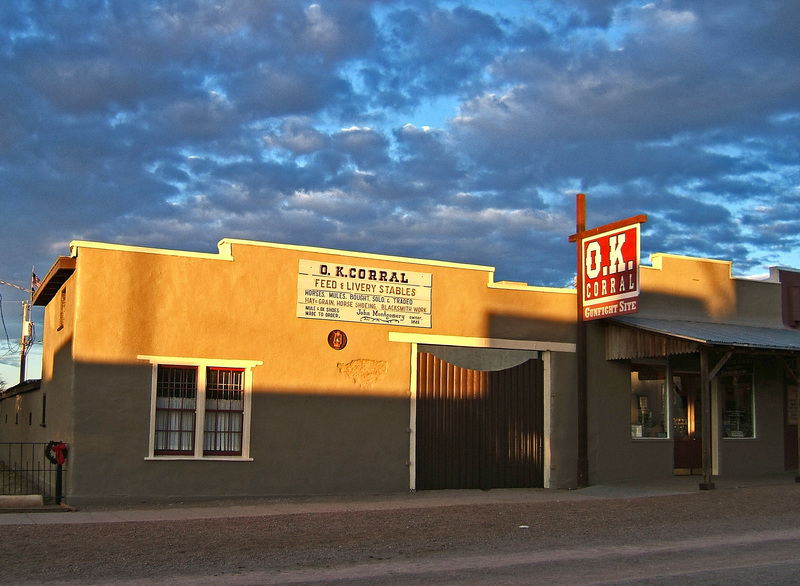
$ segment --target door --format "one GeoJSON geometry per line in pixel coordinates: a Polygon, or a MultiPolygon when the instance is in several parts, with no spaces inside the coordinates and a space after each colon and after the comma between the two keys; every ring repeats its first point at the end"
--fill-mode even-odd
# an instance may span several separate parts
{"type": "Polygon", "coordinates": [[[543,371],[541,359],[532,359],[513,367],[495,371],[474,370],[457,366],[428,353],[420,352],[418,359],[418,377],[416,407],[416,489],[522,488],[543,486],[543,371]]]}
{"type": "Polygon", "coordinates": [[[787,382],[785,386],[784,421],[784,462],[786,471],[798,469],[798,385],[794,380],[787,377],[787,382]]]}
{"type": "Polygon", "coordinates": [[[673,376],[672,393],[672,412],[674,447],[674,474],[679,475],[702,474],[702,435],[701,382],[699,374],[691,373],[681,373],[673,376]]]}

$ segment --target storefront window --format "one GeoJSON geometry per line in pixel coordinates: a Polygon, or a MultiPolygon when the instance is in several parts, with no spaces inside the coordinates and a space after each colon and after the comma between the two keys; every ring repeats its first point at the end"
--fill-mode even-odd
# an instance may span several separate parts
{"type": "Polygon", "coordinates": [[[723,433],[725,438],[755,438],[753,379],[752,365],[745,363],[733,363],[732,360],[720,374],[718,383],[723,401],[723,433]]]}
{"type": "Polygon", "coordinates": [[[667,412],[666,373],[667,369],[665,364],[653,364],[633,363],[631,367],[631,438],[667,438],[667,412]]]}

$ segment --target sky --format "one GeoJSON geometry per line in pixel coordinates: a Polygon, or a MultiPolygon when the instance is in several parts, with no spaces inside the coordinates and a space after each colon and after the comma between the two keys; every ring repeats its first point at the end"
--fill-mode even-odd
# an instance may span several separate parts
{"type": "MultiPolygon", "coordinates": [[[[762,274],[775,265],[800,267],[800,58],[800,3],[795,0],[619,1],[611,0],[424,2],[258,0],[217,1],[5,0],[0,4],[0,280],[28,287],[32,268],[41,277],[75,239],[207,252],[228,237],[496,266],[496,279],[559,287],[570,286],[574,273],[575,195],[586,192],[588,228],[644,213],[641,248],[644,263],[653,251],[732,260],[734,275],[762,274]]],[[[17,383],[23,292],[0,283],[3,330],[0,334],[0,379],[17,383]]],[[[39,325],[28,378],[36,378],[41,347],[39,325]]],[[[41,324],[42,308],[34,308],[34,322],[41,324]]]]}

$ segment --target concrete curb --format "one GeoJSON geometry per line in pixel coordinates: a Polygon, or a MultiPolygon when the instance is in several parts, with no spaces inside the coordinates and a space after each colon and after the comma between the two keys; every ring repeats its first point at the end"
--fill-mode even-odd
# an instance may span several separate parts
{"type": "Polygon", "coordinates": [[[27,509],[41,507],[44,505],[43,498],[41,495],[0,495],[0,509],[27,509]]]}

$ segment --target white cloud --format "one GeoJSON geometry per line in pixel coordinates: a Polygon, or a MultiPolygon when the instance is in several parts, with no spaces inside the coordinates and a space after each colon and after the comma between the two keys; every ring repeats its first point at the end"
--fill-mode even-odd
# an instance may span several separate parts
{"type": "Polygon", "coordinates": [[[587,192],[590,222],[610,220],[620,210],[652,216],[645,230],[646,246],[683,254],[729,255],[745,268],[800,249],[800,238],[787,220],[800,214],[798,152],[800,148],[800,39],[792,25],[800,16],[800,4],[787,0],[764,4],[742,0],[686,4],[658,0],[644,7],[613,1],[478,3],[298,3],[293,1],[165,4],[151,0],[123,3],[114,10],[98,11],[82,5],[25,5],[26,21],[18,19],[22,0],[10,0],[0,24],[3,103],[0,107],[0,232],[8,280],[23,277],[32,264],[47,266],[76,238],[212,251],[224,235],[497,265],[504,278],[540,284],[564,284],[573,272],[566,236],[573,230],[574,191],[587,192]],[[538,256],[519,261],[518,250],[537,250],[538,256]]]}

